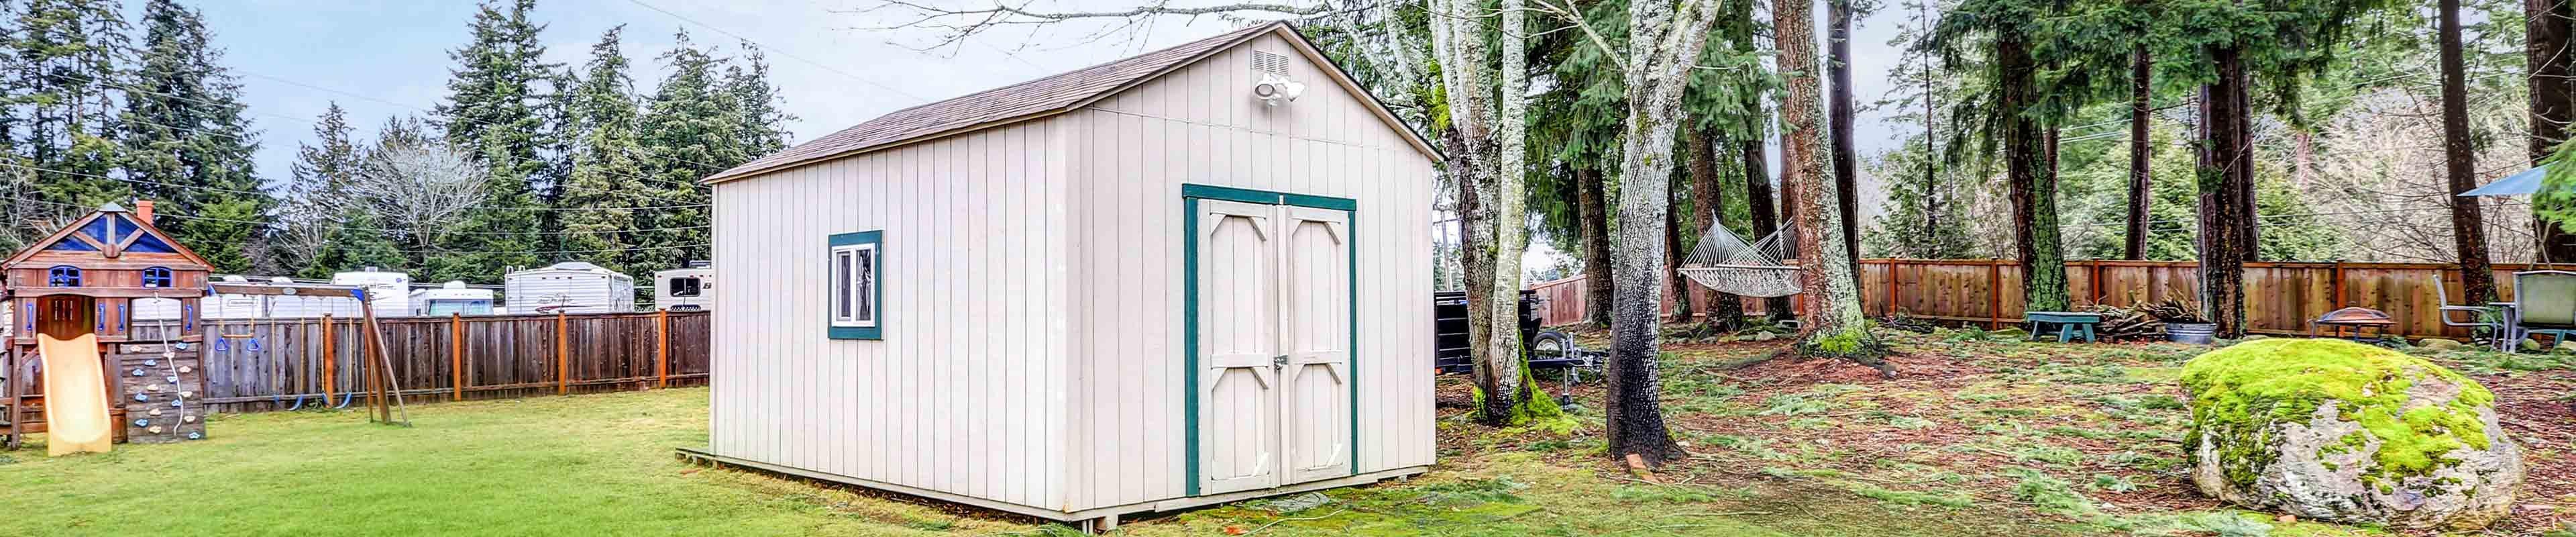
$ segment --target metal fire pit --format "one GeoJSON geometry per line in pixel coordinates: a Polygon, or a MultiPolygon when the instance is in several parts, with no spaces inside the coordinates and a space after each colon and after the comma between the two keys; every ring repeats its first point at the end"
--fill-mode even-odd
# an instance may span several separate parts
{"type": "Polygon", "coordinates": [[[2310,323],[2329,330],[2330,336],[2368,343],[2379,343],[2387,337],[2389,328],[2396,324],[2395,320],[2383,311],[2358,307],[2348,307],[2328,312],[2310,323]]]}

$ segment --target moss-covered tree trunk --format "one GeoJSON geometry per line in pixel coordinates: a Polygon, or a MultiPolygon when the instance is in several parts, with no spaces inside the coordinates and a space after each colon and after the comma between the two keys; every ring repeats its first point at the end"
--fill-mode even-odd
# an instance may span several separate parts
{"type": "Polygon", "coordinates": [[[2152,177],[2149,132],[2152,119],[2151,99],[2152,93],[2152,58],[2146,44],[2142,41],[2133,46],[2131,72],[2131,95],[2129,156],[2130,174],[2129,178],[2124,251],[2124,259],[2135,260],[2144,259],[2148,229],[2147,218],[2150,208],[2152,177]]]}
{"type": "MultiPolygon", "coordinates": [[[[2568,125],[2576,120],[2576,57],[2570,57],[2570,40],[2576,35],[2576,8],[2564,0],[2525,0],[2528,115],[2529,137],[2526,148],[2530,164],[2537,165],[2554,152],[2558,144],[2565,139],[2568,125]]],[[[2534,222],[2540,260],[2549,263],[2576,262],[2576,234],[2570,234],[2541,211],[2535,211],[2534,222]]],[[[2533,200],[2535,204],[2551,201],[2539,196],[2533,200]]],[[[2568,207],[2549,207],[2563,211],[2568,207]]]]}
{"type": "Polygon", "coordinates": [[[1997,31],[1993,59],[1998,76],[1996,100],[2004,125],[2002,141],[2014,227],[2017,258],[2023,271],[2024,311],[2063,311],[2070,309],[2056,209],[2056,171],[2048,133],[2032,115],[2039,100],[2034,61],[2018,26],[2006,26],[1997,31]]]}
{"type": "Polygon", "coordinates": [[[1845,233],[1837,203],[1841,192],[1828,161],[1823,104],[1810,0],[1780,0],[1775,2],[1773,20],[1782,71],[1788,75],[1782,106],[1785,177],[1794,177],[1794,201],[1784,201],[1784,207],[1795,207],[1804,295],[1800,348],[1807,353],[1858,357],[1875,351],[1861,307],[1852,264],[1842,253],[1851,237],[1845,233]]]}

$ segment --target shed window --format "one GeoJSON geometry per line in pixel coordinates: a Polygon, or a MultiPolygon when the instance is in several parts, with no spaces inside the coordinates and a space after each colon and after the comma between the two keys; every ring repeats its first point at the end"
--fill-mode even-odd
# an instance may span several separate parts
{"type": "Polygon", "coordinates": [[[828,303],[830,336],[834,339],[881,339],[882,309],[880,284],[882,271],[881,231],[835,234],[830,241],[828,275],[828,303]]]}
{"type": "Polygon", "coordinates": [[[166,288],[172,286],[173,278],[172,270],[165,267],[149,267],[142,272],[142,286],[149,287],[166,288]]]}
{"type": "Polygon", "coordinates": [[[49,269],[47,287],[80,287],[82,283],[81,269],[70,266],[56,266],[49,269]]]}

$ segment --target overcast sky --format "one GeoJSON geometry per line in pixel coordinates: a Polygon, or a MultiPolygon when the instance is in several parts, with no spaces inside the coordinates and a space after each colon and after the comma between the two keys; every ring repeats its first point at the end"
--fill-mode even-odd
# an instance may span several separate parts
{"type": "MultiPolygon", "coordinates": [[[[663,73],[654,56],[670,47],[675,32],[686,30],[694,42],[731,49],[745,36],[768,51],[785,109],[797,117],[787,125],[795,141],[809,140],[892,110],[1052,74],[1226,31],[1234,24],[1212,18],[1162,20],[1140,34],[1102,41],[1086,40],[1093,27],[1063,27],[986,36],[958,47],[931,52],[912,50],[936,37],[930,30],[870,30],[888,23],[888,15],[853,12],[876,5],[869,0],[732,0],[717,2],[666,0],[540,0],[534,18],[548,26],[543,34],[549,61],[578,66],[602,31],[621,24],[639,91],[648,91],[663,73]]],[[[285,178],[298,144],[312,141],[311,122],[332,101],[348,109],[363,138],[389,116],[424,114],[445,96],[444,83],[453,64],[446,52],[464,44],[475,5],[464,0],[205,0],[199,3],[228,65],[241,75],[250,112],[263,136],[259,164],[263,177],[285,178]]],[[[1859,22],[1854,41],[1856,86],[1863,106],[1886,92],[1885,72],[1898,62],[1898,50],[1886,44],[1899,14],[1884,14],[1859,22]]],[[[1915,127],[1878,125],[1865,113],[1858,143],[1866,150],[1887,145],[1915,127]]],[[[1086,9],[1135,5],[1133,0],[1039,1],[1037,8],[1086,9]]]]}

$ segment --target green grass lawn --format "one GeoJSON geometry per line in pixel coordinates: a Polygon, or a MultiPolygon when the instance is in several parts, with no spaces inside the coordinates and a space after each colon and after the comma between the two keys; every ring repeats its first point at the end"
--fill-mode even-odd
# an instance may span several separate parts
{"type": "MultiPolygon", "coordinates": [[[[1839,362],[1763,360],[1778,343],[1674,343],[1664,363],[1665,407],[1676,435],[1694,455],[1642,480],[1601,457],[1599,383],[1577,386],[1574,431],[1498,430],[1469,423],[1463,378],[1441,379],[1441,465],[1416,478],[1283,501],[1258,500],[1130,521],[1123,535],[1567,535],[1874,536],[2220,535],[2225,537],[2386,535],[2378,530],[2275,519],[2228,510],[2188,489],[2177,444],[2184,418],[2173,374],[2198,348],[2169,345],[2067,345],[2028,343],[1974,333],[1893,334],[1901,376],[1893,381],[1839,362]]],[[[356,411],[310,411],[218,416],[210,440],[172,445],[121,445],[109,453],[46,459],[41,448],[0,453],[1,535],[1071,535],[1068,530],[1002,514],[750,472],[696,467],[673,458],[671,448],[705,445],[706,389],[675,390],[414,405],[414,428],[371,425],[356,411]]],[[[2557,422],[2576,358],[2471,354],[2438,357],[2500,389],[2510,423],[2557,422]]],[[[2555,432],[2523,439],[2535,471],[2521,502],[2555,509],[2522,512],[2496,535],[2548,535],[2576,505],[2576,489],[2554,477],[2570,475],[2571,436],[2555,432]]]]}

